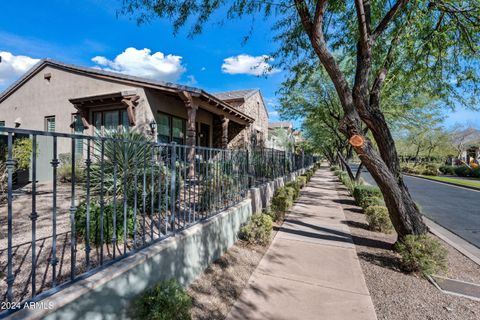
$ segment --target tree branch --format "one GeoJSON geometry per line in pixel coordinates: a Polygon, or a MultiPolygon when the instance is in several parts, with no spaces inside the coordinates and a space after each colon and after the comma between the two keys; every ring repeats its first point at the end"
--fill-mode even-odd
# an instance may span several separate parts
{"type": "Polygon", "coordinates": [[[296,8],[303,26],[309,38],[315,52],[332,80],[346,114],[349,113],[355,113],[353,106],[353,99],[349,90],[348,84],[344,75],[333,56],[327,47],[322,29],[323,29],[323,20],[327,2],[329,0],[317,0],[315,16],[315,26],[313,23],[306,2],[303,0],[295,0],[296,8]]]}
{"type": "Polygon", "coordinates": [[[410,0],[398,0],[391,8],[383,18],[375,29],[372,35],[372,40],[375,41],[384,31],[388,26],[391,21],[396,15],[399,11],[400,11],[406,6],[409,1],[410,0]]]}

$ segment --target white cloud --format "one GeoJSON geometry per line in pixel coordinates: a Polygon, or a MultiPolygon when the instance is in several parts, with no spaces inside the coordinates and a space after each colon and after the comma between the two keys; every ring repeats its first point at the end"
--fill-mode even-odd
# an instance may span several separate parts
{"type": "Polygon", "coordinates": [[[186,69],[182,64],[182,57],[170,54],[166,55],[161,52],[156,52],[152,54],[150,49],[146,48],[142,50],[130,47],[120,54],[116,56],[112,61],[103,56],[96,56],[91,60],[94,62],[103,70],[116,72],[147,78],[172,82],[177,81],[186,70],[186,69]]]}
{"type": "Polygon", "coordinates": [[[279,112],[277,111],[270,111],[269,114],[269,116],[274,117],[275,117],[279,116],[279,112]]]}
{"type": "Polygon", "coordinates": [[[244,54],[239,55],[230,57],[225,59],[222,65],[222,72],[229,74],[246,74],[259,76],[262,75],[267,75],[279,72],[280,70],[272,67],[272,66],[269,62],[273,62],[273,59],[267,55],[256,56],[252,56],[244,54]]]}
{"type": "Polygon", "coordinates": [[[13,55],[12,53],[4,51],[0,51],[1,60],[0,67],[0,85],[7,84],[12,81],[18,78],[31,68],[34,65],[40,60],[36,59],[26,56],[18,55],[13,55]]]}

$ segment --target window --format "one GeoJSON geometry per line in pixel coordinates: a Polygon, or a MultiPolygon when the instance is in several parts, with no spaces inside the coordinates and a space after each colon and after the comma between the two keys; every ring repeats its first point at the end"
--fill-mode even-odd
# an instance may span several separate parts
{"type": "Polygon", "coordinates": [[[45,117],[45,131],[50,132],[55,132],[55,116],[47,116],[49,117],[45,117]]]}
{"type": "Polygon", "coordinates": [[[93,121],[95,128],[96,133],[100,133],[106,131],[115,131],[124,129],[125,130],[129,128],[129,123],[128,114],[126,110],[110,110],[108,111],[101,111],[93,113],[93,121]]]}
{"type": "Polygon", "coordinates": [[[157,123],[158,136],[158,140],[159,142],[168,143],[170,142],[170,133],[171,129],[170,122],[170,117],[167,115],[158,113],[156,121],[157,123]]]}
{"type": "Polygon", "coordinates": [[[5,127],[5,121],[0,121],[0,127],[5,127]]]}
{"type": "Polygon", "coordinates": [[[185,121],[182,119],[174,117],[172,117],[172,141],[176,142],[178,144],[184,144],[185,121]]]}
{"type": "MultiPolygon", "coordinates": [[[[75,134],[83,134],[84,128],[81,116],[78,114],[73,114],[73,130],[75,134]]],[[[75,153],[81,155],[83,155],[83,139],[76,139],[75,142],[75,153]]]]}
{"type": "Polygon", "coordinates": [[[158,141],[164,143],[176,142],[178,144],[185,144],[185,137],[186,121],[183,119],[165,114],[159,112],[156,117],[157,129],[158,141]]]}

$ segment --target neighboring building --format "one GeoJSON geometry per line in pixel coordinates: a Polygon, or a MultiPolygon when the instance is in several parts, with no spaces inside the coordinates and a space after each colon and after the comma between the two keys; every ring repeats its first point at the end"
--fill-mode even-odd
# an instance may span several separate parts
{"type": "Polygon", "coordinates": [[[452,140],[455,147],[459,153],[458,158],[461,162],[468,163],[472,162],[480,163],[480,130],[473,128],[468,128],[466,129],[457,131],[452,134],[452,140]]]}
{"type": "MultiPolygon", "coordinates": [[[[142,78],[90,68],[75,66],[47,59],[41,61],[0,95],[0,125],[35,130],[92,135],[110,129],[125,128],[138,130],[161,142],[175,142],[179,144],[222,148],[248,146],[252,129],[263,140],[267,135],[267,114],[260,92],[256,90],[239,91],[214,95],[196,88],[142,78]],[[228,96],[234,94],[233,100],[228,96]]],[[[39,137],[39,162],[49,164],[52,156],[52,140],[39,137]]],[[[72,152],[71,142],[66,139],[58,139],[58,154],[72,152]]],[[[82,141],[77,140],[74,151],[83,156],[85,147],[82,141]]]]}
{"type": "Polygon", "coordinates": [[[239,147],[247,145],[264,147],[268,138],[268,112],[261,93],[259,89],[247,89],[245,90],[240,90],[216,93],[213,95],[231,106],[256,120],[249,127],[249,128],[229,140],[229,147],[239,147]]]}
{"type": "Polygon", "coordinates": [[[294,147],[295,143],[295,139],[294,134],[293,125],[291,122],[287,122],[283,121],[284,122],[272,122],[268,124],[268,133],[269,131],[268,138],[267,147],[277,149],[277,150],[292,151],[294,147]]]}
{"type": "Polygon", "coordinates": [[[305,141],[305,139],[303,135],[302,131],[298,130],[294,130],[292,134],[294,139],[295,145],[297,145],[305,141]]]}

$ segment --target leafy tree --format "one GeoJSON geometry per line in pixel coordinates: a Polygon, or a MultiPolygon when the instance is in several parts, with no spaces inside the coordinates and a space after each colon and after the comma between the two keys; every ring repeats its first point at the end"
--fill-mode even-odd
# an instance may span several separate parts
{"type": "Polygon", "coordinates": [[[437,125],[430,126],[428,122],[425,125],[420,123],[416,126],[407,128],[403,135],[397,138],[397,142],[399,153],[403,155],[403,157],[408,159],[413,158],[416,164],[421,161],[421,157],[425,157],[427,161],[431,161],[432,157],[445,159],[455,153],[453,147],[451,133],[437,125]]]}
{"type": "Polygon", "coordinates": [[[272,133],[272,140],[275,144],[274,147],[279,147],[287,151],[291,151],[294,149],[295,145],[293,137],[292,132],[286,130],[281,128],[276,128],[272,133]]]}
{"type": "Polygon", "coordinates": [[[393,225],[401,238],[409,234],[424,234],[427,229],[416,206],[405,185],[401,174],[399,161],[393,137],[381,107],[386,87],[407,83],[411,84],[405,90],[389,91],[406,97],[415,96],[427,88],[434,88],[438,98],[450,102],[470,103],[478,92],[478,63],[477,52],[480,34],[480,3],[476,0],[356,0],[352,1],[336,0],[236,0],[232,1],[220,0],[124,0],[123,12],[135,15],[140,23],[155,17],[171,19],[175,32],[191,21],[191,35],[202,32],[202,27],[216,11],[225,12],[228,19],[263,15],[275,21],[274,39],[281,43],[280,49],[273,55],[280,59],[280,64],[298,75],[316,72],[319,63],[325,70],[333,84],[343,112],[338,129],[352,142],[355,151],[377,182],[384,196],[393,225]],[[363,124],[369,129],[374,141],[365,135],[363,124]]]}

